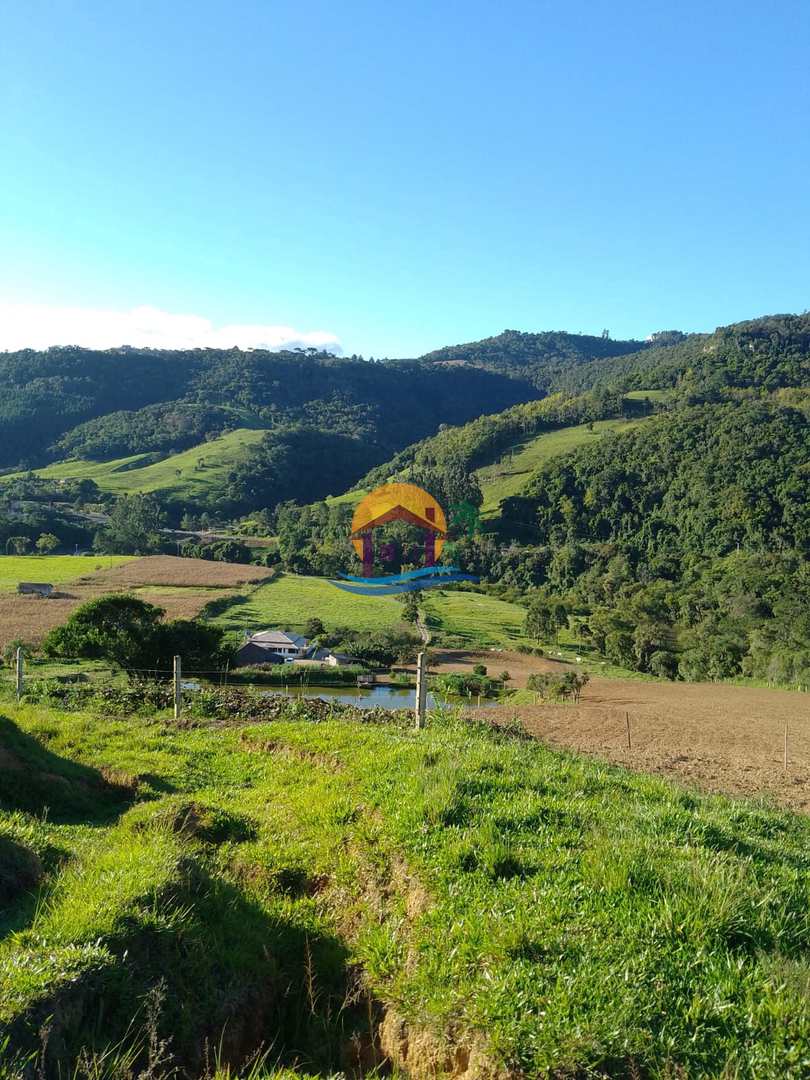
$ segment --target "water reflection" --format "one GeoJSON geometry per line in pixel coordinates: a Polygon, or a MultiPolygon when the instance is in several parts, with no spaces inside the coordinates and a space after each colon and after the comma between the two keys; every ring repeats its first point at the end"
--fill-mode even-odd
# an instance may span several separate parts
{"type": "MultiPolygon", "coordinates": [[[[415,689],[383,685],[375,685],[370,687],[319,687],[307,686],[274,687],[265,691],[269,694],[280,694],[293,698],[313,699],[317,698],[362,708],[382,707],[388,709],[415,709],[415,689]]],[[[478,707],[478,699],[444,699],[429,693],[427,697],[427,708],[433,708],[445,704],[451,704],[478,707]]],[[[481,707],[498,705],[498,700],[481,698],[481,707]]]]}

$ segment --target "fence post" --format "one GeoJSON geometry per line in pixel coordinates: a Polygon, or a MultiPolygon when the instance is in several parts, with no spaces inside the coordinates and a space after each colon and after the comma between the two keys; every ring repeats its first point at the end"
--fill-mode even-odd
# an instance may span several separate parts
{"type": "Polygon", "coordinates": [[[418,653],[417,662],[416,687],[416,706],[415,710],[416,730],[420,729],[423,725],[426,711],[427,681],[426,652],[418,653]]]}
{"type": "Polygon", "coordinates": [[[18,647],[16,650],[15,662],[16,684],[16,699],[19,704],[23,695],[24,683],[24,656],[22,648],[18,647]]]}
{"type": "Polygon", "coordinates": [[[174,656],[173,661],[174,691],[174,720],[180,719],[182,708],[182,692],[181,688],[182,668],[180,656],[174,656]]]}
{"type": "Polygon", "coordinates": [[[629,712],[626,712],[626,723],[627,741],[627,745],[628,751],[631,751],[631,732],[629,712]]]}
{"type": "Polygon", "coordinates": [[[788,767],[788,720],[786,716],[785,720],[784,733],[784,771],[787,771],[788,767]]]}

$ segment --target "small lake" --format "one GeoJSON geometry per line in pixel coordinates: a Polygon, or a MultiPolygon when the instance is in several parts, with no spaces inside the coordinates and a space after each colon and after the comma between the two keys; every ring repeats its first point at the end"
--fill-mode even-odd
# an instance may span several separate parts
{"type": "MultiPolygon", "coordinates": [[[[266,688],[268,694],[280,694],[293,698],[313,699],[320,698],[327,701],[351,705],[362,708],[380,707],[388,709],[415,709],[415,689],[385,685],[375,685],[370,687],[286,687],[266,688]]],[[[437,699],[430,692],[427,696],[427,707],[431,708],[450,703],[445,699],[437,699]]],[[[477,698],[471,700],[457,699],[452,704],[471,705],[477,707],[477,698]]],[[[481,707],[492,706],[499,704],[498,700],[481,698],[481,707]]]]}

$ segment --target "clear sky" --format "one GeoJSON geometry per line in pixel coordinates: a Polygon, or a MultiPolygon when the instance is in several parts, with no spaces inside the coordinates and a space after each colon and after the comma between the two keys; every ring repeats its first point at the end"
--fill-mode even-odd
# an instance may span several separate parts
{"type": "Polygon", "coordinates": [[[512,329],[561,329],[641,337],[660,329],[698,330],[761,314],[810,308],[810,3],[806,0],[504,0],[343,0],[25,0],[0,7],[0,348],[60,341],[237,344],[337,341],[346,353],[402,357],[512,329]]]}

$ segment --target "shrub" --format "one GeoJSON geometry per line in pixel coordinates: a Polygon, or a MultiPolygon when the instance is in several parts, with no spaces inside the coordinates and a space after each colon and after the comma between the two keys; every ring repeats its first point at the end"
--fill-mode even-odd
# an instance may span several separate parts
{"type": "Polygon", "coordinates": [[[564,700],[573,699],[575,703],[579,702],[583,689],[591,679],[587,673],[578,673],[574,671],[569,671],[560,676],[548,673],[532,673],[527,680],[527,688],[537,692],[546,700],[564,700]]]}

